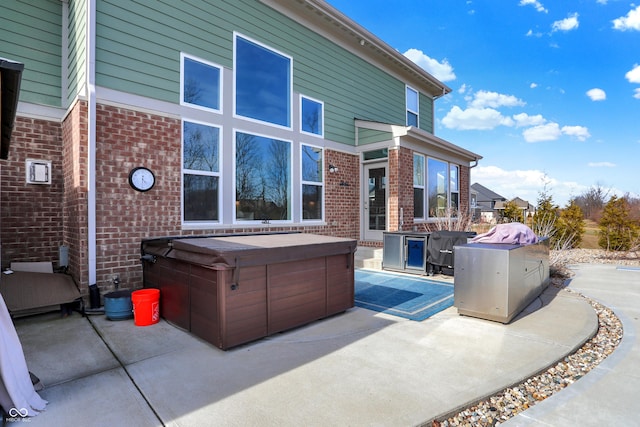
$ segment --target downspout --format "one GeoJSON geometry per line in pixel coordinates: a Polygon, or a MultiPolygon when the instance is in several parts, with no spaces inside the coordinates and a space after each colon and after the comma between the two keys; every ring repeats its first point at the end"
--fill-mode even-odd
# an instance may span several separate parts
{"type": "Polygon", "coordinates": [[[87,5],[87,26],[88,30],[87,39],[87,74],[86,78],[87,82],[88,124],[88,160],[87,217],[88,273],[89,285],[96,284],[96,197],[96,104],[95,81],[95,54],[96,32],[96,0],[88,0],[87,5]]]}

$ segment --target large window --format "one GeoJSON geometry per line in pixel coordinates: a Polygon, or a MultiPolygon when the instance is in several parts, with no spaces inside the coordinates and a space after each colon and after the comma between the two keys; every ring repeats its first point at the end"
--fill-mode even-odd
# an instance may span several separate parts
{"type": "Polygon", "coordinates": [[[222,68],[214,64],[189,56],[185,54],[181,54],[181,87],[180,102],[184,105],[189,105],[198,108],[207,109],[219,112],[221,111],[221,88],[222,68]]]}
{"type": "Polygon", "coordinates": [[[220,129],[213,126],[184,120],[182,137],[183,203],[183,218],[185,222],[216,222],[220,221],[219,212],[219,188],[220,172],[219,149],[220,129]]]}
{"type": "Polygon", "coordinates": [[[447,215],[449,182],[448,175],[448,163],[435,159],[429,158],[427,162],[428,186],[428,214],[429,218],[445,217],[447,215]]]}
{"type": "Polygon", "coordinates": [[[235,83],[235,111],[236,115],[290,128],[291,124],[292,60],[291,58],[236,34],[235,39],[234,59],[235,83]]]}
{"type": "Polygon", "coordinates": [[[459,167],[456,165],[450,165],[450,197],[451,195],[450,205],[453,215],[457,215],[459,208],[459,167]]]}
{"type": "Polygon", "coordinates": [[[324,106],[322,102],[304,96],[300,96],[301,128],[302,132],[318,136],[323,136],[324,118],[324,112],[323,110],[324,106]]]}
{"type": "Polygon", "coordinates": [[[424,156],[418,154],[414,154],[413,159],[413,178],[414,200],[414,219],[424,219],[424,210],[425,176],[425,160],[424,156]]]}
{"type": "Polygon", "coordinates": [[[305,145],[301,145],[301,164],[302,186],[302,220],[321,220],[323,216],[323,152],[321,148],[305,145]]]}
{"type": "Polygon", "coordinates": [[[407,121],[407,126],[411,126],[418,127],[419,125],[418,119],[419,115],[419,96],[417,91],[407,86],[406,89],[406,99],[407,121]]]}
{"type": "Polygon", "coordinates": [[[236,200],[235,204],[236,212],[235,216],[237,221],[256,221],[291,220],[291,142],[236,131],[235,140],[236,200]]]}
{"type": "Polygon", "coordinates": [[[425,156],[414,152],[413,159],[413,179],[414,201],[414,219],[433,219],[457,216],[459,208],[459,180],[460,166],[433,158],[427,158],[425,163],[425,156]]]}

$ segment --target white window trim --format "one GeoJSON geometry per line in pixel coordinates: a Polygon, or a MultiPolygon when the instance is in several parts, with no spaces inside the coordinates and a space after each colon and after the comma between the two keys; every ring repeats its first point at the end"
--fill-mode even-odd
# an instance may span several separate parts
{"type": "Polygon", "coordinates": [[[324,223],[325,217],[325,210],[326,206],[325,199],[325,186],[326,178],[325,173],[326,165],[324,154],[325,156],[325,150],[323,147],[301,142],[299,146],[300,148],[300,172],[299,176],[300,184],[300,204],[299,208],[300,212],[300,222],[305,224],[318,223],[324,223]],[[302,151],[303,146],[311,147],[320,150],[320,154],[322,158],[322,168],[321,172],[322,178],[322,182],[303,180],[302,175],[302,151]],[[322,203],[321,218],[313,219],[304,219],[302,206],[303,188],[304,185],[312,185],[321,187],[321,199],[322,203]]]}
{"type": "Polygon", "coordinates": [[[233,94],[233,117],[239,119],[261,124],[275,128],[289,130],[293,130],[293,57],[256,40],[241,33],[234,31],[233,34],[233,86],[232,90],[233,94]],[[237,44],[237,39],[238,37],[242,38],[263,48],[289,59],[289,126],[285,126],[237,114],[236,101],[236,88],[237,82],[236,75],[237,65],[236,67],[237,44]]]}
{"type": "Polygon", "coordinates": [[[224,80],[223,76],[224,68],[220,65],[207,60],[182,52],[180,54],[180,105],[205,111],[212,112],[219,114],[223,114],[224,96],[224,89],[223,84],[224,80]],[[219,91],[219,101],[220,109],[215,109],[185,102],[184,102],[184,59],[189,59],[219,69],[219,79],[218,83],[219,91]]]}
{"type": "Polygon", "coordinates": [[[224,147],[223,140],[223,130],[222,126],[211,123],[182,117],[181,122],[181,146],[180,167],[181,171],[180,178],[180,209],[181,225],[183,229],[203,229],[218,226],[224,223],[224,211],[222,208],[222,204],[224,187],[223,182],[223,151],[224,147]],[[184,122],[188,122],[217,128],[219,130],[218,147],[218,172],[203,171],[187,169],[184,169],[184,122]],[[196,175],[209,176],[218,176],[218,207],[219,217],[217,221],[185,221],[184,214],[184,178],[185,172],[196,175]]]}
{"type": "Polygon", "coordinates": [[[314,98],[301,94],[299,96],[299,125],[301,134],[308,135],[317,138],[324,138],[325,117],[324,106],[324,102],[314,98]],[[313,133],[309,132],[303,130],[302,115],[303,108],[302,107],[302,99],[306,99],[320,104],[321,109],[322,121],[322,125],[320,129],[320,133],[318,134],[313,133]]]}
{"type": "MultiPolygon", "coordinates": [[[[420,92],[410,86],[406,85],[405,94],[405,102],[406,112],[410,112],[416,115],[417,123],[416,127],[418,127],[419,129],[420,121],[419,109],[420,99],[420,92]],[[417,110],[413,110],[409,108],[407,93],[408,90],[415,92],[416,96],[416,104],[417,110]]],[[[408,123],[407,117],[404,118],[408,123]]]]}
{"type": "Polygon", "coordinates": [[[236,149],[237,133],[242,133],[260,137],[279,140],[290,144],[291,173],[290,177],[289,190],[291,196],[290,205],[290,220],[270,220],[268,224],[294,224],[295,213],[297,202],[293,189],[294,181],[293,153],[294,145],[293,140],[248,130],[244,130],[240,128],[234,128],[232,135],[232,175],[231,179],[233,192],[232,201],[233,199],[232,220],[231,225],[263,226],[266,225],[262,220],[246,220],[238,221],[236,207],[236,161],[236,149]]]}

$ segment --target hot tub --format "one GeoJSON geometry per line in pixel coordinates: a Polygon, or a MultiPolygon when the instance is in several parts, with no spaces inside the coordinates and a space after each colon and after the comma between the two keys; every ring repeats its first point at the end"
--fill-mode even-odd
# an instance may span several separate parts
{"type": "Polygon", "coordinates": [[[354,256],[356,240],[300,233],[284,234],[257,234],[207,237],[146,239],[142,243],[144,286],[161,289],[161,317],[191,332],[222,349],[226,349],[342,312],[354,306],[354,256]]]}

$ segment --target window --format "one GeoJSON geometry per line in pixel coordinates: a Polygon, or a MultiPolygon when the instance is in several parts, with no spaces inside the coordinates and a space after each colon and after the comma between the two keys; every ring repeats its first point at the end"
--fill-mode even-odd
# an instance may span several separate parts
{"type": "Polygon", "coordinates": [[[472,193],[470,197],[470,204],[471,208],[476,208],[477,206],[477,194],[473,193],[472,193]]]}
{"type": "Polygon", "coordinates": [[[280,220],[291,220],[291,142],[236,131],[235,140],[236,197],[235,202],[236,212],[235,216],[237,221],[244,221],[259,220],[263,221],[280,220]]]}
{"type": "Polygon", "coordinates": [[[321,148],[305,145],[301,145],[301,164],[302,186],[302,220],[321,220],[323,217],[323,152],[321,148]]]}
{"type": "Polygon", "coordinates": [[[406,89],[406,99],[407,121],[407,126],[411,126],[418,127],[419,125],[418,119],[419,115],[419,104],[418,100],[419,96],[417,91],[407,86],[406,89]]]}
{"type": "Polygon", "coordinates": [[[414,199],[414,219],[424,219],[424,206],[425,178],[424,172],[425,168],[425,160],[424,156],[417,154],[413,154],[413,177],[414,199]]]}
{"type": "Polygon", "coordinates": [[[220,174],[219,147],[220,129],[216,127],[187,121],[183,121],[182,144],[183,196],[183,218],[185,222],[219,222],[219,184],[220,174]]]}
{"type": "Polygon", "coordinates": [[[385,148],[383,149],[368,151],[363,153],[363,161],[370,161],[375,160],[384,159],[388,158],[388,150],[389,149],[385,148]]]}
{"type": "Polygon", "coordinates": [[[221,112],[221,88],[222,68],[216,65],[188,56],[185,54],[181,54],[181,86],[180,101],[182,105],[189,105],[198,108],[213,110],[217,112],[221,112]]]}
{"type": "Polygon", "coordinates": [[[449,201],[448,196],[449,185],[448,172],[448,163],[438,160],[429,158],[427,163],[428,185],[428,213],[429,218],[437,218],[446,216],[449,201]]]}
{"type": "Polygon", "coordinates": [[[324,114],[323,110],[324,106],[323,103],[304,96],[300,96],[301,126],[301,132],[312,134],[312,135],[323,136],[323,130],[324,122],[323,118],[324,114]]]}
{"type": "Polygon", "coordinates": [[[450,165],[450,185],[449,183],[450,191],[450,196],[451,198],[450,203],[450,207],[452,211],[452,216],[457,216],[459,208],[459,189],[458,185],[459,179],[459,167],[456,165],[450,165]]]}
{"type": "Polygon", "coordinates": [[[236,35],[234,40],[235,44],[234,55],[235,87],[235,111],[237,115],[289,128],[291,128],[292,59],[289,57],[240,36],[236,35]]]}

